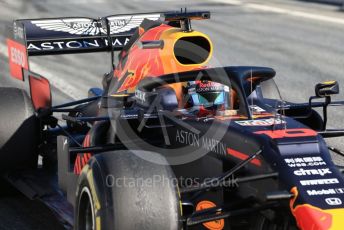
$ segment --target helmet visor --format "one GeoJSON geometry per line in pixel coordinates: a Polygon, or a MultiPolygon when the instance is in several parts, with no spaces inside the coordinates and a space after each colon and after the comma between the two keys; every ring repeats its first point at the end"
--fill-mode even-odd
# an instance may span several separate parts
{"type": "Polygon", "coordinates": [[[195,94],[198,96],[198,103],[194,103],[197,105],[211,106],[216,105],[220,105],[225,103],[224,92],[201,92],[203,93],[199,93],[195,94]]]}

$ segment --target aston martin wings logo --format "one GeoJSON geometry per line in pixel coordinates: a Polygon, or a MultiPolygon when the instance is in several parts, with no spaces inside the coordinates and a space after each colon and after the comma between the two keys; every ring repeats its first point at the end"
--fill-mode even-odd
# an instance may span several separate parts
{"type": "Polygon", "coordinates": [[[110,34],[115,34],[129,31],[140,26],[140,25],[145,18],[147,19],[156,21],[160,18],[160,14],[140,14],[142,15],[115,16],[108,17],[108,18],[110,25],[110,34]]]}
{"type": "MultiPolygon", "coordinates": [[[[39,20],[35,20],[31,21],[31,23],[42,29],[46,30],[59,32],[63,32],[75,35],[86,35],[90,36],[101,35],[105,35],[106,33],[101,24],[100,20],[91,19],[87,18],[70,18],[66,19],[55,19],[39,20]]],[[[110,33],[111,35],[130,31],[135,28],[139,26],[145,18],[152,20],[157,20],[160,18],[160,14],[143,14],[139,15],[131,15],[111,16],[107,18],[109,22],[110,26],[110,33]]]]}
{"type": "Polygon", "coordinates": [[[89,35],[93,36],[95,35],[99,35],[106,32],[97,24],[99,23],[97,20],[85,18],[72,18],[70,19],[55,19],[39,20],[35,20],[31,21],[31,23],[42,29],[52,31],[69,33],[75,35],[89,35]]]}

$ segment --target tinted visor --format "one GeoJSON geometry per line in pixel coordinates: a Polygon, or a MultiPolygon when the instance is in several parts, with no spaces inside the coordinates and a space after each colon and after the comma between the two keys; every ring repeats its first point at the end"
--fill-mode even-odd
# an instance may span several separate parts
{"type": "Polygon", "coordinates": [[[224,92],[206,92],[202,93],[198,93],[196,94],[198,97],[198,103],[195,104],[201,105],[208,106],[224,104],[225,102],[224,92]]]}

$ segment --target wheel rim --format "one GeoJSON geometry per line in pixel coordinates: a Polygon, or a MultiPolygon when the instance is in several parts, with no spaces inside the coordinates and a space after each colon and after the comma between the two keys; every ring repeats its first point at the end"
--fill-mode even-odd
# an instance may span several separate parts
{"type": "Polygon", "coordinates": [[[92,198],[91,193],[88,187],[83,187],[80,197],[79,202],[78,222],[78,230],[95,230],[95,222],[94,207],[92,198]]]}

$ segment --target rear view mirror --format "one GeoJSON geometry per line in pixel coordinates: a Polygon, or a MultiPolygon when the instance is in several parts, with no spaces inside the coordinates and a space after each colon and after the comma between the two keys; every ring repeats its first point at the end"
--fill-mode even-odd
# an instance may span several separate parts
{"type": "Polygon", "coordinates": [[[339,85],[337,81],[326,81],[328,82],[318,83],[315,87],[315,92],[316,96],[321,98],[324,97],[331,96],[329,95],[339,94],[339,85]]]}

